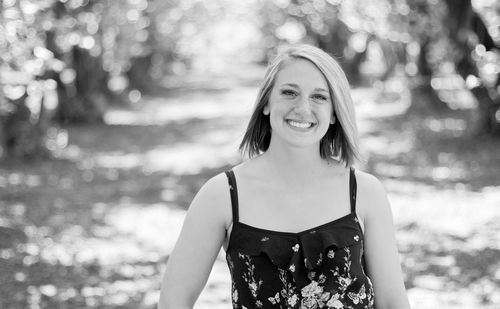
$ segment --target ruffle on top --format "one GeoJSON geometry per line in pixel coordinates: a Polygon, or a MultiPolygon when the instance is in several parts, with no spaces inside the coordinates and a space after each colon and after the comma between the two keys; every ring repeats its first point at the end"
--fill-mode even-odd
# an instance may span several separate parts
{"type": "Polygon", "coordinates": [[[281,232],[257,228],[237,221],[231,233],[230,248],[227,250],[235,250],[240,253],[247,255],[256,256],[263,254],[267,255],[271,263],[280,268],[288,270],[291,272],[298,286],[304,286],[310,283],[303,274],[313,270],[323,264],[327,250],[335,250],[353,245],[362,241],[363,234],[360,228],[355,214],[351,213],[345,216],[314,228],[297,233],[281,232]]]}

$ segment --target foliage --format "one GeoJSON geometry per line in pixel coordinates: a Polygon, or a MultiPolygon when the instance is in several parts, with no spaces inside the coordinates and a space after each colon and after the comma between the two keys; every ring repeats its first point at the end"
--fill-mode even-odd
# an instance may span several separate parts
{"type": "Polygon", "coordinates": [[[439,0],[392,0],[346,1],[322,0],[312,1],[290,0],[276,0],[263,3],[261,8],[262,26],[270,52],[274,52],[274,47],[280,43],[310,42],[321,47],[338,58],[352,83],[358,83],[367,79],[384,81],[397,74],[400,67],[408,79],[410,88],[427,97],[428,104],[440,111],[454,102],[443,102],[439,93],[437,78],[452,77],[458,74],[463,78],[463,87],[468,87],[478,103],[478,110],[481,115],[479,132],[500,133],[500,56],[499,45],[500,39],[498,9],[499,4],[483,2],[481,7],[473,7],[470,0],[453,1],[439,0]]]}
{"type": "Polygon", "coordinates": [[[294,0],[253,1],[249,4],[236,4],[227,0],[219,0],[208,3],[200,0],[129,0],[125,1],[67,0],[4,0],[2,4],[0,32],[0,142],[0,157],[34,157],[49,154],[54,145],[66,145],[59,133],[48,136],[47,131],[50,127],[72,123],[103,123],[103,114],[109,104],[137,103],[143,94],[155,91],[165,75],[183,74],[193,68],[230,67],[235,60],[254,59],[264,62],[281,42],[307,42],[317,45],[338,57],[352,84],[387,80],[394,76],[406,75],[409,87],[421,94],[438,110],[454,104],[442,99],[439,78],[460,74],[463,88],[469,87],[478,104],[483,131],[500,132],[499,86],[499,57],[498,4],[482,0],[482,7],[472,6],[469,0],[454,2],[443,0],[379,0],[357,1],[319,0],[312,1],[294,0]],[[258,25],[259,31],[248,30],[258,25]]]}
{"type": "Polygon", "coordinates": [[[52,0],[37,1],[23,0],[8,0],[2,2],[2,24],[0,28],[0,52],[1,56],[0,123],[2,130],[0,137],[0,156],[22,157],[27,156],[38,156],[42,153],[47,153],[46,141],[46,131],[54,123],[83,123],[102,122],[104,110],[110,102],[120,103],[137,102],[141,97],[141,92],[154,90],[154,82],[167,72],[175,69],[176,62],[189,64],[193,53],[190,45],[181,46],[178,42],[190,32],[192,37],[223,9],[219,6],[213,6],[212,12],[200,2],[183,0],[161,1],[132,0],[126,1],[52,0]]]}

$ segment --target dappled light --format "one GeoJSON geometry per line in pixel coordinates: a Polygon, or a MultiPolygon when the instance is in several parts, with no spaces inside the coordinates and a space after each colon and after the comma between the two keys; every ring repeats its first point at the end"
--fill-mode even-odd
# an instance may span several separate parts
{"type": "Polygon", "coordinates": [[[122,109],[110,109],[106,114],[104,119],[107,124],[114,125],[160,125],[175,121],[180,122],[195,119],[205,119],[220,118],[225,122],[231,117],[245,117],[250,114],[253,103],[253,99],[256,95],[255,88],[240,87],[236,90],[226,91],[222,94],[207,97],[206,94],[188,94],[181,97],[174,97],[169,99],[167,105],[164,98],[152,98],[143,103],[142,107],[136,106],[136,110],[122,109]]]}
{"type": "Polygon", "coordinates": [[[173,147],[164,147],[137,154],[110,153],[106,154],[95,154],[96,165],[105,168],[127,169],[136,168],[140,168],[152,172],[162,171],[177,174],[196,174],[204,168],[215,168],[233,160],[237,152],[237,144],[223,135],[214,134],[213,136],[208,135],[206,140],[202,140],[209,145],[204,146],[202,141],[197,145],[190,144],[180,145],[173,147]]]}
{"type": "MultiPolygon", "coordinates": [[[[262,1],[140,0],[115,1],[57,0],[3,0],[0,9],[0,308],[157,308],[161,276],[182,227],[187,210],[195,194],[207,180],[244,160],[238,150],[267,64],[281,44],[306,43],[317,45],[338,59],[352,87],[361,148],[366,161],[355,166],[381,179],[391,203],[405,283],[412,308],[500,309],[500,201],[500,8],[497,0],[342,1],[338,0],[293,1],[285,0],[262,1]]],[[[230,308],[231,282],[223,250],[220,252],[195,309],[230,308]]]]}
{"type": "MultiPolygon", "coordinates": [[[[198,109],[192,109],[148,124],[144,116],[143,123],[115,124],[110,127],[68,128],[68,144],[78,149],[78,155],[68,156],[69,161],[54,162],[52,168],[29,166],[22,169],[6,170],[0,178],[1,188],[9,190],[12,202],[3,202],[2,215],[10,220],[2,222],[7,226],[25,226],[21,231],[2,238],[5,247],[7,243],[16,244],[14,249],[1,249],[1,258],[18,262],[25,266],[12,274],[12,282],[26,286],[28,300],[17,294],[18,303],[37,303],[52,304],[63,302],[89,307],[155,306],[158,296],[159,280],[167,254],[172,250],[181,227],[186,208],[194,193],[208,177],[228,164],[235,164],[239,159],[237,144],[244,129],[243,119],[247,117],[249,100],[238,100],[202,118],[198,109]],[[43,194],[34,200],[32,194],[16,195],[32,188],[43,194]],[[80,281],[80,287],[67,288],[66,283],[80,281]],[[167,131],[174,124],[179,127],[173,135],[167,131]],[[34,279],[41,275],[59,279],[34,279]],[[59,194],[50,193],[51,188],[56,188],[59,194]]],[[[383,179],[392,204],[406,281],[412,305],[432,309],[434,305],[481,308],[481,301],[497,302],[496,282],[499,250],[490,245],[499,242],[500,228],[496,207],[500,204],[500,192],[495,176],[483,177],[484,185],[476,183],[488,170],[486,153],[469,162],[467,153],[447,149],[442,141],[430,145],[428,140],[437,135],[449,140],[463,135],[465,119],[448,116],[423,116],[410,120],[405,115],[410,106],[404,93],[398,96],[391,92],[360,88],[353,90],[359,117],[363,148],[370,158],[367,167],[383,179]],[[481,255],[484,267],[474,268],[470,264],[476,254],[481,255]]],[[[230,301],[228,275],[223,255],[219,255],[206,287],[196,308],[224,308],[230,301]]],[[[182,101],[180,96],[164,99],[152,98],[137,112],[153,115],[157,105],[172,101],[173,110],[182,101]]],[[[204,95],[214,98],[235,97],[252,92],[247,87],[204,95]]],[[[190,93],[185,102],[194,101],[190,93]]]]}

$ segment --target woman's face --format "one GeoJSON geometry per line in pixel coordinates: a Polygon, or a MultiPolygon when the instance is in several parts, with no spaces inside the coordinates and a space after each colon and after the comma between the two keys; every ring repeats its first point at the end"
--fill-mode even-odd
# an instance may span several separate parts
{"type": "Polygon", "coordinates": [[[273,140],[283,142],[293,146],[301,147],[312,146],[319,146],[320,140],[326,133],[330,124],[334,122],[332,98],[330,98],[329,89],[326,81],[323,75],[314,64],[306,60],[300,59],[295,59],[285,65],[277,74],[274,86],[271,92],[268,105],[264,109],[264,114],[269,115],[272,130],[271,145],[273,140]]]}

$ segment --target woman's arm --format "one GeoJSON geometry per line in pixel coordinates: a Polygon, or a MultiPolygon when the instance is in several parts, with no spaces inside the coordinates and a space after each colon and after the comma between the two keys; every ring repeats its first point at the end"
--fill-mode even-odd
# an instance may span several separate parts
{"type": "Polygon", "coordinates": [[[375,296],[375,307],[381,309],[410,309],[409,305],[400,264],[400,260],[397,248],[392,214],[385,190],[379,180],[370,174],[360,172],[358,193],[358,201],[362,206],[365,229],[365,251],[368,274],[373,283],[375,296]]]}
{"type": "Polygon", "coordinates": [[[189,208],[178,240],[168,260],[162,284],[158,309],[169,309],[192,308],[200,293],[205,285],[215,260],[219,252],[225,237],[226,224],[231,218],[230,198],[225,174],[220,174],[207,182],[200,190],[193,200],[189,208]]]}

